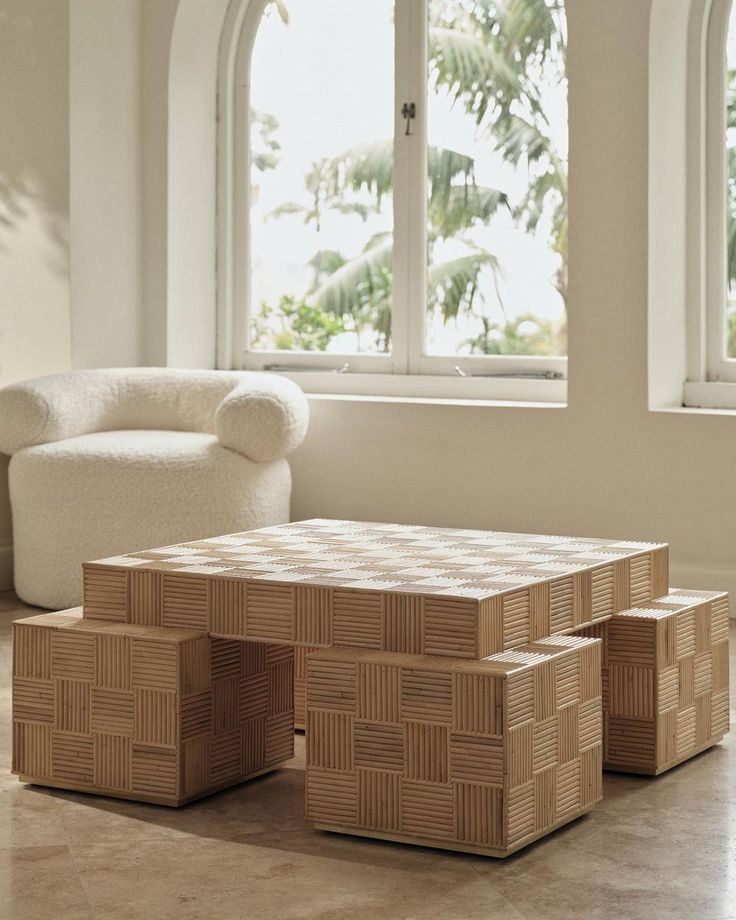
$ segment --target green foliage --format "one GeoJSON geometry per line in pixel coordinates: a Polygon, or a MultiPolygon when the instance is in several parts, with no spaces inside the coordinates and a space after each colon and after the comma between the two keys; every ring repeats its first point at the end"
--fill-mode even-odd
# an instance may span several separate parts
{"type": "Polygon", "coordinates": [[[566,348],[563,324],[541,319],[533,314],[526,314],[511,320],[505,319],[500,324],[485,316],[479,317],[483,330],[477,335],[467,340],[465,344],[470,348],[471,354],[497,355],[548,355],[565,354],[561,349],[566,348]]]}
{"type": "Polygon", "coordinates": [[[460,235],[462,231],[468,230],[477,225],[486,225],[500,209],[509,207],[509,202],[506,194],[496,189],[477,185],[473,183],[447,186],[444,196],[431,196],[428,205],[428,217],[430,228],[436,238],[448,239],[460,235]]]}
{"type": "Polygon", "coordinates": [[[313,272],[313,280],[310,293],[312,293],[322,284],[325,279],[333,274],[346,263],[346,259],[342,254],[335,250],[320,250],[312,258],[308,264],[313,272]]]}
{"type": "Polygon", "coordinates": [[[322,159],[314,163],[305,177],[305,189],[309,196],[309,202],[305,204],[291,201],[282,204],[267,215],[268,219],[276,219],[286,216],[297,215],[301,216],[305,224],[313,223],[317,232],[321,230],[322,215],[326,209],[345,215],[356,214],[365,221],[370,213],[378,212],[380,201],[367,203],[347,200],[343,195],[334,192],[334,183],[335,159],[322,159]]]}
{"type": "MultiPolygon", "coordinates": [[[[475,354],[557,354],[565,339],[565,321],[556,325],[530,315],[497,323],[486,314],[480,288],[481,272],[491,272],[498,288],[499,260],[473,240],[474,229],[487,226],[501,210],[510,210],[518,225],[532,234],[544,218],[551,228],[553,247],[560,257],[555,287],[565,299],[567,286],[567,165],[554,143],[552,129],[544,111],[544,88],[565,80],[565,25],[563,0],[430,0],[429,44],[431,84],[435,92],[447,92],[454,105],[461,106],[474,123],[477,131],[510,165],[529,169],[529,184],[525,196],[512,207],[504,191],[476,184],[474,159],[456,151],[434,147],[428,149],[429,191],[427,214],[430,253],[428,276],[428,311],[438,312],[446,323],[464,315],[480,322],[481,332],[464,344],[475,354]],[[467,252],[455,258],[436,263],[432,254],[441,240],[461,241],[467,252]]],[[[381,233],[350,259],[335,251],[319,251],[309,263],[314,275],[311,291],[305,301],[283,296],[276,311],[264,305],[259,316],[259,335],[266,338],[268,324],[278,317],[282,330],[269,333],[279,348],[326,349],[334,335],[353,330],[359,338],[371,335],[378,350],[385,350],[390,342],[392,289],[392,236],[381,233]]],[[[296,217],[320,230],[325,212],[359,216],[363,221],[380,212],[383,199],[393,191],[393,138],[363,143],[336,157],[315,161],[305,177],[305,201],[286,201],[268,216],[273,219],[296,217]]]]}
{"type": "Polygon", "coordinates": [[[567,288],[567,165],[555,145],[543,101],[545,87],[563,82],[565,78],[566,32],[563,1],[557,0],[479,0],[465,7],[461,15],[457,15],[457,5],[435,0],[433,6],[437,11],[435,27],[430,30],[430,64],[436,85],[445,88],[487,134],[506,161],[515,166],[527,163],[530,173],[528,190],[513,212],[520,225],[530,232],[535,231],[542,216],[548,214],[551,222],[553,247],[561,259],[555,287],[565,299],[567,288]]]}
{"type": "Polygon", "coordinates": [[[273,348],[280,350],[325,351],[331,340],[346,329],[341,317],[325,312],[308,299],[300,300],[283,294],[276,309],[263,302],[259,311],[252,319],[252,333],[253,343],[256,347],[273,348]],[[278,326],[274,331],[274,322],[278,322],[278,326]]]}
{"type": "Polygon", "coordinates": [[[430,65],[436,86],[446,88],[454,102],[461,102],[479,125],[483,122],[490,108],[495,108],[499,99],[518,94],[519,88],[516,70],[499,50],[496,42],[489,42],[477,25],[472,16],[468,14],[460,19],[453,17],[444,24],[444,16],[429,28],[430,65]]]}
{"type": "Polygon", "coordinates": [[[370,241],[362,253],[342,265],[323,282],[313,293],[314,301],[325,314],[349,318],[359,337],[368,329],[373,329],[379,350],[384,350],[390,336],[392,273],[391,269],[392,251],[392,238],[388,236],[370,241]]]}
{"type": "MultiPolygon", "coordinates": [[[[733,296],[736,289],[736,146],[728,146],[727,155],[728,178],[727,183],[727,263],[729,302],[727,316],[727,356],[736,358],[736,307],[733,296]]],[[[729,133],[733,132],[736,128],[736,70],[729,69],[727,77],[727,109],[726,126],[729,133]]]]}
{"type": "Polygon", "coordinates": [[[258,141],[253,144],[252,160],[254,168],[261,172],[275,169],[279,162],[281,148],[275,136],[279,126],[279,122],[273,115],[253,110],[251,114],[253,133],[257,135],[258,141]]]}
{"type": "Polygon", "coordinates": [[[470,254],[440,263],[431,264],[428,271],[428,305],[430,310],[439,309],[445,322],[457,318],[459,313],[471,310],[478,288],[479,275],[483,267],[498,268],[496,257],[485,251],[477,250],[470,254]]]}
{"type": "Polygon", "coordinates": [[[727,355],[730,357],[736,357],[736,305],[731,298],[729,300],[726,317],[727,325],[726,333],[727,341],[727,355]]]}

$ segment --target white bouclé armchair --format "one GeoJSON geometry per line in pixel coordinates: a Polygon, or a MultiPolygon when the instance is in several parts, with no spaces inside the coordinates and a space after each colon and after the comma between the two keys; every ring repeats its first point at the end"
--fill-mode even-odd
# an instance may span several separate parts
{"type": "Polygon", "coordinates": [[[0,452],[10,454],[9,482],[13,519],[15,590],[29,604],[58,609],[78,605],[81,597],[81,563],[86,560],[286,522],[289,518],[291,475],[286,456],[303,441],[308,422],[308,404],[300,388],[285,378],[263,373],[138,368],[79,371],[54,375],[0,389],[0,452]]]}

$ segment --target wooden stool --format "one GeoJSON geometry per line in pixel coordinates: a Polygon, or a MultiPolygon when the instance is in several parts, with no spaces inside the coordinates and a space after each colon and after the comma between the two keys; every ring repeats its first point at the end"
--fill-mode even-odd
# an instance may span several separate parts
{"type": "Polygon", "coordinates": [[[503,857],[587,811],[601,796],[602,768],[658,774],[719,741],[728,729],[728,602],[726,594],[669,591],[667,546],[662,544],[315,520],[107,558],[84,565],[84,612],[36,617],[16,624],[14,638],[14,770],[32,782],[176,805],[274,768],[292,754],[295,701],[303,718],[306,665],[308,816],[317,827],[503,857]],[[298,683],[294,697],[294,647],[299,653],[298,683]]]}
{"type": "Polygon", "coordinates": [[[588,811],[602,796],[601,641],[576,637],[556,637],[545,643],[528,645],[478,661],[337,648],[318,651],[308,657],[307,814],[316,828],[503,857],[588,811]]]}
{"type": "Polygon", "coordinates": [[[206,632],[111,623],[81,617],[81,610],[41,615],[13,623],[13,770],[26,782],[176,806],[271,770],[293,755],[293,650],[288,647],[207,638],[206,632]]]}
{"type": "Polygon", "coordinates": [[[604,641],[603,664],[604,708],[604,768],[608,770],[656,775],[670,769],[722,740],[729,728],[729,602],[725,593],[672,590],[669,594],[639,607],[615,614],[609,622],[594,630],[583,630],[587,634],[598,634],[604,641]]]}

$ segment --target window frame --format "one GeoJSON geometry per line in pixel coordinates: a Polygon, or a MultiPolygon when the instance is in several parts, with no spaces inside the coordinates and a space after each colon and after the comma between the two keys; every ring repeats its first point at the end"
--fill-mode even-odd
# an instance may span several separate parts
{"type": "Polygon", "coordinates": [[[226,369],[272,370],[292,377],[310,392],[403,397],[498,400],[560,405],[566,402],[568,357],[524,356],[436,356],[425,354],[427,279],[427,138],[426,103],[428,88],[428,0],[395,0],[393,305],[391,353],[382,355],[250,350],[250,216],[251,132],[250,69],[257,33],[268,0],[247,0],[229,11],[221,45],[218,90],[217,349],[217,368],[226,369]],[[417,100],[411,135],[405,135],[401,108],[404,102],[417,100]]]}
{"type": "Polygon", "coordinates": [[[728,291],[727,248],[727,195],[728,167],[726,142],[727,68],[727,36],[734,0],[692,0],[688,32],[687,93],[687,153],[686,298],[686,378],[683,390],[683,406],[690,408],[736,410],[736,358],[727,358],[727,313],[728,291]]]}
{"type": "Polygon", "coordinates": [[[727,64],[726,47],[733,0],[712,0],[708,13],[705,68],[706,118],[705,180],[704,187],[706,213],[705,240],[706,303],[705,342],[706,361],[705,374],[708,381],[736,382],[736,359],[727,358],[727,302],[728,298],[727,247],[727,195],[728,167],[726,147],[727,64]]]}

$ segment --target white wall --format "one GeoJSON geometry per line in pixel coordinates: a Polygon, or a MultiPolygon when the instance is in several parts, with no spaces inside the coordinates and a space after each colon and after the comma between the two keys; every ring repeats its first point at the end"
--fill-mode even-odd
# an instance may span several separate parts
{"type": "Polygon", "coordinates": [[[68,111],[66,35],[68,23],[66,3],[55,0],[4,0],[0,5],[0,194],[0,384],[69,366],[68,178],[68,111]]]}
{"type": "Polygon", "coordinates": [[[295,459],[294,517],[342,517],[668,541],[672,548],[673,579],[682,586],[736,589],[736,503],[730,486],[736,446],[736,416],[648,412],[647,373],[647,280],[648,38],[649,1],[637,0],[568,0],[570,100],[570,364],[569,407],[565,410],[464,407],[314,399],[310,437],[295,459]]]}
{"type": "MultiPolygon", "coordinates": [[[[0,386],[28,377],[67,369],[70,362],[70,316],[68,250],[68,13],[66,0],[1,0],[0,5],[0,197],[0,386]]],[[[7,488],[7,458],[0,456],[0,588],[10,584],[12,570],[10,509],[7,488]]]]}
{"type": "Polygon", "coordinates": [[[72,308],[72,358],[74,367],[91,367],[140,364],[143,353],[142,262],[142,191],[140,55],[141,0],[70,0],[69,62],[70,110],[70,185],[72,308]]]}
{"type": "MultiPolygon", "coordinates": [[[[736,429],[734,416],[647,411],[647,270],[648,46],[649,0],[568,0],[571,146],[570,309],[570,406],[564,410],[453,406],[366,400],[312,399],[313,419],[308,440],[294,458],[294,517],[332,516],[670,541],[675,581],[686,587],[736,588],[736,518],[729,488],[736,429]]],[[[166,116],[163,57],[169,44],[175,0],[146,0],[143,13],[141,138],[136,163],[106,164],[117,178],[116,195],[137,195],[143,260],[129,259],[129,278],[116,263],[116,277],[134,292],[121,306],[131,322],[119,337],[108,329],[109,302],[89,297],[82,306],[98,337],[88,336],[87,364],[127,363],[144,358],[158,362],[166,350],[167,299],[172,287],[165,260],[170,230],[159,209],[167,202],[167,152],[161,118],[166,116]],[[136,290],[146,297],[137,343],[130,338],[136,290]]],[[[116,239],[117,212],[86,213],[102,242],[116,239]]],[[[136,82],[132,33],[127,26],[120,31],[130,57],[114,67],[120,80],[136,82]]],[[[109,93],[127,106],[136,94],[128,82],[109,93]]],[[[102,169],[105,152],[89,150],[92,172],[102,169]]],[[[135,5],[123,0],[119,4],[135,22],[135,5]]],[[[71,0],[88,8],[111,0],[71,0]]],[[[101,13],[96,28],[110,31],[101,13]]],[[[135,156],[127,134],[125,156],[135,156]]]]}
{"type": "Polygon", "coordinates": [[[167,213],[168,199],[167,176],[168,136],[168,83],[170,40],[179,0],[157,0],[157,2],[144,2],[141,13],[140,53],[141,57],[141,159],[145,166],[141,173],[141,198],[142,238],[145,242],[141,256],[143,317],[142,363],[151,366],[167,365],[167,319],[168,273],[167,256],[168,246],[167,213]]]}

